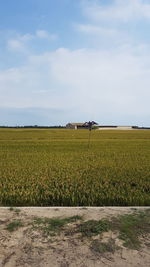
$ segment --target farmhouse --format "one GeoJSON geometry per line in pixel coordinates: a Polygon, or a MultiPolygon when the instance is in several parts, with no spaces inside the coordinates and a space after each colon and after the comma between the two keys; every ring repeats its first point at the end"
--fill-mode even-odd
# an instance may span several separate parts
{"type": "Polygon", "coordinates": [[[69,123],[66,125],[66,129],[89,129],[89,123],[91,123],[91,126],[95,126],[98,125],[96,122],[92,121],[93,122],[88,122],[82,123],[84,122],[80,123],[69,123]]]}
{"type": "Polygon", "coordinates": [[[86,128],[85,123],[69,123],[66,125],[66,129],[75,129],[86,128]]]}

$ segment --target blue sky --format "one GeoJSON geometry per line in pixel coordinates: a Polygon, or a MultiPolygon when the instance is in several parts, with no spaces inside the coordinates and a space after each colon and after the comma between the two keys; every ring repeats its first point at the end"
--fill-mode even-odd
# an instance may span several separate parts
{"type": "Polygon", "coordinates": [[[0,125],[26,125],[30,124],[47,125],[57,125],[90,120],[94,120],[101,124],[109,124],[150,126],[150,110],[149,106],[150,92],[150,36],[149,32],[150,26],[150,2],[145,0],[39,0],[7,0],[1,1],[0,12],[0,112],[0,125]]]}

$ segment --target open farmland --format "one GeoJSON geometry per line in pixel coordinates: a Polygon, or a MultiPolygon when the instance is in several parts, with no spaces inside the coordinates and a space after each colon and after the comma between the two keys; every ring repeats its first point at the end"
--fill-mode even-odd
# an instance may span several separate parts
{"type": "Polygon", "coordinates": [[[88,130],[40,129],[0,129],[0,205],[7,206],[106,206],[150,206],[150,130],[117,131],[99,131],[93,130],[92,132],[90,149],[88,149],[88,130]]]}

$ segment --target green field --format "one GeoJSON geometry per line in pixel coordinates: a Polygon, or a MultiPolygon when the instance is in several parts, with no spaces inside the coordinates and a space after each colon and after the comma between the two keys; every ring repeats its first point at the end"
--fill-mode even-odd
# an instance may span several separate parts
{"type": "Polygon", "coordinates": [[[0,205],[3,206],[136,206],[150,206],[150,130],[116,131],[104,131],[92,130],[90,150],[88,147],[88,130],[42,129],[0,129],[0,205]]]}

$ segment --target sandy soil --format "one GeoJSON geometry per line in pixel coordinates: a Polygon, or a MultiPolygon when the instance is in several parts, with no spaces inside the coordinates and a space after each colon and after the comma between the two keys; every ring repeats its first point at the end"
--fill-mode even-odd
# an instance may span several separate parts
{"type": "Polygon", "coordinates": [[[61,208],[20,208],[21,212],[10,211],[9,208],[0,208],[0,266],[11,267],[23,267],[21,266],[30,267],[58,267],[100,267],[108,266],[115,267],[130,267],[128,266],[137,267],[146,267],[150,266],[150,255],[149,251],[150,243],[150,237],[148,236],[143,238],[142,243],[142,247],[140,251],[134,250],[130,250],[124,247],[119,239],[111,232],[104,233],[102,238],[107,241],[110,237],[115,240],[115,244],[120,246],[122,248],[113,253],[109,253],[102,255],[92,251],[90,248],[90,240],[86,238],[82,238],[77,234],[70,234],[66,235],[63,231],[58,235],[53,237],[49,236],[44,236],[41,231],[32,229],[30,223],[35,216],[42,217],[47,217],[51,218],[56,217],[68,217],[76,215],[83,215],[84,220],[95,219],[97,220],[106,217],[117,216],[118,214],[131,213],[136,209],[134,208],[82,208],[61,208]],[[7,224],[19,219],[23,222],[23,226],[12,232],[5,229],[7,224]]]}

